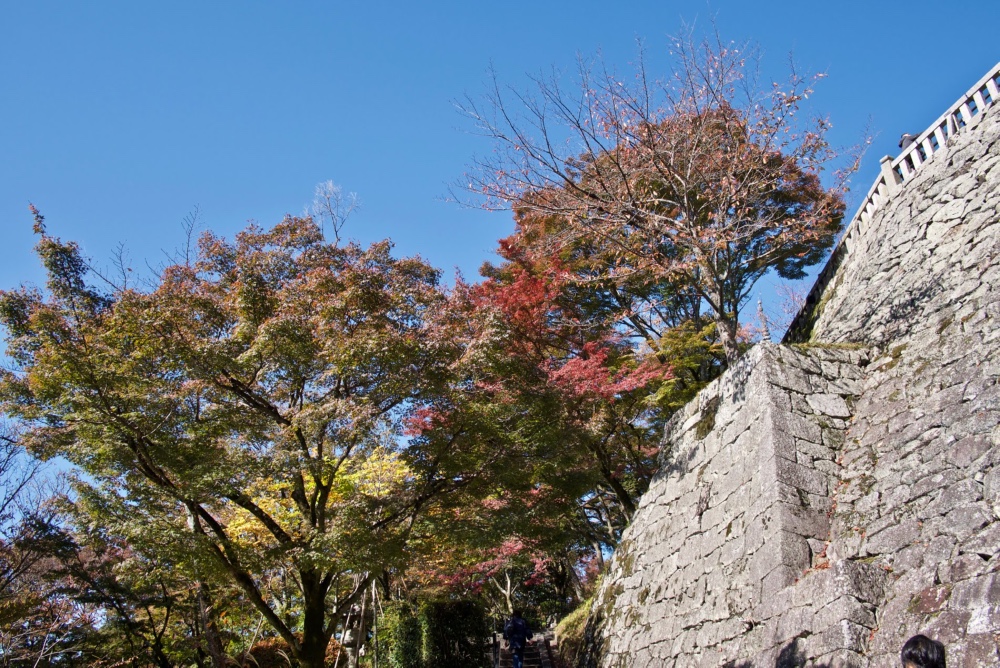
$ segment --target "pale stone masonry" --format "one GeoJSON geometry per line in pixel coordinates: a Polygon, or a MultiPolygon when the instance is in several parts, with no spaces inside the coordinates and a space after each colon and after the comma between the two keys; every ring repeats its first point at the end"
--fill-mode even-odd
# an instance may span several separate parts
{"type": "Polygon", "coordinates": [[[805,614],[809,614],[811,634],[828,633],[831,647],[858,650],[850,641],[841,639],[840,618],[856,620],[869,632],[875,626],[867,589],[882,590],[885,572],[866,564],[843,564],[819,572],[807,591],[796,592],[794,584],[816,564],[824,564],[834,494],[839,481],[837,460],[843,444],[852,401],[860,392],[866,351],[815,348],[801,351],[764,343],[749,353],[738,366],[707,388],[667,428],[672,454],[648,493],[614,559],[602,600],[606,638],[602,649],[608,666],[662,666],[684,656],[685,665],[719,666],[743,656],[779,655],[789,627],[793,639],[805,614]],[[814,597],[817,587],[823,588],[823,597],[814,597]]]}
{"type": "Polygon", "coordinates": [[[897,666],[899,646],[918,631],[947,643],[949,667],[1000,665],[1000,192],[1000,105],[993,105],[973,118],[852,232],[851,247],[840,252],[813,307],[795,333],[802,345],[760,344],[672,420],[666,432],[663,469],[643,499],[604,580],[591,618],[589,666],[650,666],[897,666]]]}

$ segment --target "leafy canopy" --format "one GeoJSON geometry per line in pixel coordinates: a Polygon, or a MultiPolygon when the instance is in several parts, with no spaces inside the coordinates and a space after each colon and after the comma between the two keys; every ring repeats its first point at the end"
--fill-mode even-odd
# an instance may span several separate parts
{"type": "Polygon", "coordinates": [[[547,240],[556,249],[583,241],[600,248],[602,278],[625,283],[638,274],[655,283],[663,279],[694,293],[710,307],[718,326],[717,333],[730,362],[737,357],[738,314],[756,281],[771,269],[786,278],[802,278],[804,268],[820,261],[833,242],[842,220],[844,177],[832,189],[822,186],[819,173],[836,156],[825,140],[826,120],[801,125],[797,119],[802,101],[812,92],[807,82],[793,72],[788,86],[761,87],[753,74],[756,56],[751,47],[695,40],[690,36],[675,40],[673,70],[664,81],[651,80],[641,60],[631,82],[605,69],[596,72],[581,65],[579,89],[567,90],[555,79],[538,79],[535,94],[505,95],[496,83],[485,103],[470,102],[465,109],[497,147],[491,158],[478,162],[468,187],[486,196],[486,206],[511,206],[517,211],[560,219],[561,231],[547,240]]]}
{"type": "Polygon", "coordinates": [[[237,586],[304,666],[320,665],[329,640],[353,602],[375,574],[399,562],[414,519],[436,497],[467,482],[468,471],[451,468],[449,444],[427,439],[407,447],[400,426],[410,412],[434,402],[446,378],[455,346],[435,333],[434,319],[444,302],[436,271],[418,259],[393,259],[388,241],[364,247],[326,243],[311,219],[288,218],[271,230],[250,227],[230,241],[205,233],[194,261],[166,267],[148,292],[124,287],[97,288],[77,246],[50,236],[36,211],[37,250],[48,272],[47,291],[26,288],[0,293],[0,320],[7,330],[8,353],[17,366],[0,374],[0,408],[23,424],[25,446],[41,457],[64,456],[90,476],[80,497],[110,530],[128,538],[137,549],[182,565],[200,577],[237,586]],[[279,614],[280,601],[272,585],[281,573],[294,581],[295,614],[279,614]]]}

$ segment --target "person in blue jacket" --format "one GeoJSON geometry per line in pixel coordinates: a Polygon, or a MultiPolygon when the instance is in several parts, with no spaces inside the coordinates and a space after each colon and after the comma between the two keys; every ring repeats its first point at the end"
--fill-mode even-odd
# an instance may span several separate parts
{"type": "Polygon", "coordinates": [[[503,633],[503,638],[507,641],[512,653],[513,668],[523,668],[523,662],[524,650],[528,640],[532,638],[533,634],[527,623],[523,618],[519,610],[514,610],[512,618],[506,623],[503,633]]]}

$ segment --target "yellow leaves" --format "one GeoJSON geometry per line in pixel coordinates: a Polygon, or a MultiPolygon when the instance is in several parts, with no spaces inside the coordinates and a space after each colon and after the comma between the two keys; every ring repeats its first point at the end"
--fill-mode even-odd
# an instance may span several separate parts
{"type": "MultiPolygon", "coordinates": [[[[303,523],[303,519],[291,496],[292,487],[289,483],[266,479],[258,479],[256,483],[248,487],[248,495],[255,505],[293,537],[305,535],[306,529],[303,523]]],[[[265,548],[274,543],[274,537],[259,519],[248,511],[230,502],[222,514],[229,534],[235,542],[249,548],[265,548]]]]}
{"type": "MultiPolygon", "coordinates": [[[[334,474],[334,479],[328,481],[329,491],[326,500],[327,523],[324,535],[317,535],[293,499],[293,487],[290,483],[261,478],[247,490],[254,504],[297,540],[307,539],[315,550],[322,544],[322,551],[334,551],[348,543],[367,540],[366,528],[372,509],[385,505],[403,494],[412,478],[412,471],[398,454],[387,447],[379,446],[369,451],[358,451],[349,462],[334,474]]],[[[237,544],[249,549],[260,550],[275,546],[274,537],[265,525],[249,511],[229,502],[222,513],[229,534],[237,544]]],[[[307,498],[314,498],[315,482],[308,476],[304,480],[304,492],[307,498]]]]}
{"type": "Polygon", "coordinates": [[[375,448],[368,457],[358,461],[346,478],[351,484],[356,492],[370,498],[382,500],[399,493],[404,490],[407,482],[412,477],[412,472],[408,465],[401,459],[397,453],[380,446],[375,448]]]}

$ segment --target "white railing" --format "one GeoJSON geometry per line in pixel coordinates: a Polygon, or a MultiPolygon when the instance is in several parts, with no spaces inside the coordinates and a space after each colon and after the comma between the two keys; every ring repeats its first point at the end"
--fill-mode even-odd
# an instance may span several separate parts
{"type": "Polygon", "coordinates": [[[899,157],[885,156],[881,161],[881,171],[858,210],[846,227],[830,259],[809,294],[805,303],[787,331],[784,340],[788,342],[798,340],[802,327],[841,260],[844,253],[849,253],[862,226],[868,223],[875,211],[883,205],[893,193],[897,192],[903,183],[911,179],[932,156],[946,147],[950,139],[968,125],[986,109],[1000,101],[1000,63],[997,63],[986,75],[921,134],[911,138],[912,142],[904,145],[899,157]]]}

